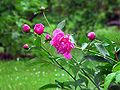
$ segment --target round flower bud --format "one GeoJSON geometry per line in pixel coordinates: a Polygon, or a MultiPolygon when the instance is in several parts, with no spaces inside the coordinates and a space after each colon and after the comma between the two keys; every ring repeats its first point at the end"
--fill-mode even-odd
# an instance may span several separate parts
{"type": "Polygon", "coordinates": [[[46,34],[45,38],[46,38],[47,41],[51,40],[51,38],[50,34],[46,34]]]}
{"type": "Polygon", "coordinates": [[[24,44],[23,47],[25,49],[29,49],[29,48],[28,44],[24,44]]]}
{"type": "Polygon", "coordinates": [[[44,29],[44,25],[42,24],[36,24],[34,27],[34,31],[36,34],[41,35],[43,33],[44,29]]]}
{"type": "Polygon", "coordinates": [[[27,33],[28,32],[30,32],[30,26],[26,24],[24,24],[23,27],[23,31],[27,33]]]}
{"type": "Polygon", "coordinates": [[[89,40],[93,40],[97,37],[96,36],[94,32],[89,32],[87,36],[88,36],[89,40]]]}

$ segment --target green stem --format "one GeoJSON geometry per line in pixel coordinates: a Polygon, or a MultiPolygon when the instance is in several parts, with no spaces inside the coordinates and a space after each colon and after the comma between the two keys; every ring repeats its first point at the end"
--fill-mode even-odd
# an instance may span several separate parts
{"type": "Polygon", "coordinates": [[[55,60],[55,61],[61,68],[63,70],[70,75],[72,79],[76,81],[76,80],[69,71],[66,70],[60,63],[55,60]]]}
{"type": "Polygon", "coordinates": [[[88,77],[89,80],[96,86],[98,90],[100,90],[99,86],[93,81],[90,77],[84,70],[85,69],[81,69],[85,76],[88,77]]]}
{"type": "Polygon", "coordinates": [[[53,29],[53,28],[50,24],[46,16],[44,11],[43,10],[43,15],[50,28],[53,29]]]}
{"type": "MultiPolygon", "coordinates": [[[[97,54],[98,52],[92,50],[84,49],[85,51],[89,51],[89,52],[97,54]]],[[[75,48],[76,48],[83,51],[81,48],[76,46],[75,48]]]]}
{"type": "MultiPolygon", "coordinates": [[[[57,64],[58,66],[59,64],[60,68],[70,75],[74,80],[76,80],[69,71],[66,70],[60,63],[56,61],[57,60],[53,58],[54,60],[57,64]]],[[[50,27],[53,29],[48,20],[43,10],[43,15],[45,19],[49,26],[50,27]]],[[[42,47],[42,49],[48,53],[51,57],[53,57],[47,50],[42,47]]]]}
{"type": "Polygon", "coordinates": [[[89,51],[91,43],[93,42],[93,40],[89,42],[87,48],[88,48],[88,52],[89,51]]]}
{"type": "MultiPolygon", "coordinates": [[[[69,71],[67,71],[58,61],[57,62],[55,58],[52,58],[60,68],[61,69],[65,71],[68,75],[70,75],[71,78],[76,81],[76,80],[69,71]]],[[[46,49],[41,46],[42,49],[47,53],[48,53],[49,56],[53,57],[46,49]]]]}
{"type": "MultiPolygon", "coordinates": [[[[84,69],[81,68],[82,71],[87,78],[99,89],[97,90],[100,90],[99,86],[94,82],[84,70],[84,69]]],[[[78,63],[75,58],[74,56],[73,59],[78,65],[78,63]]]]}
{"type": "MultiPolygon", "coordinates": [[[[110,57],[108,56],[103,56],[102,54],[98,54],[98,52],[92,50],[84,49],[86,51],[88,51],[92,53],[97,54],[101,56],[109,59],[115,63],[118,62],[116,61],[110,57]]],[[[82,50],[80,47],[74,47],[80,50],[82,50]]]]}

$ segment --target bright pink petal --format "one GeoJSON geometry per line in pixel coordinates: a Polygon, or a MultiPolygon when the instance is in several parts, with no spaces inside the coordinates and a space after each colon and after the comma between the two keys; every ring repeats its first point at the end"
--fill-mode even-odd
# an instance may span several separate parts
{"type": "Polygon", "coordinates": [[[71,59],[72,57],[72,55],[70,53],[73,48],[74,48],[74,44],[72,43],[70,39],[70,35],[69,34],[65,35],[64,32],[59,29],[56,29],[53,33],[53,37],[51,41],[50,42],[51,45],[55,47],[58,53],[63,55],[66,59],[71,59]]]}
{"type": "Polygon", "coordinates": [[[69,53],[65,53],[63,54],[66,59],[71,59],[72,57],[73,56],[69,53]]]}
{"type": "Polygon", "coordinates": [[[61,29],[56,29],[55,31],[54,29],[53,36],[54,36],[58,34],[58,33],[62,33],[64,36],[64,32],[62,31],[61,30],[61,29]]]}

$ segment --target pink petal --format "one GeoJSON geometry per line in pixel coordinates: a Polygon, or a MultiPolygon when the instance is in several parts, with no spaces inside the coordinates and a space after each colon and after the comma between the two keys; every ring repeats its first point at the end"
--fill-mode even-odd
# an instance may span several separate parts
{"type": "Polygon", "coordinates": [[[61,30],[61,29],[56,29],[55,31],[54,29],[53,36],[54,36],[58,34],[58,33],[62,33],[64,36],[64,32],[62,31],[61,30]]]}
{"type": "Polygon", "coordinates": [[[72,57],[73,56],[69,53],[65,53],[63,54],[66,59],[71,59],[72,57]]]}

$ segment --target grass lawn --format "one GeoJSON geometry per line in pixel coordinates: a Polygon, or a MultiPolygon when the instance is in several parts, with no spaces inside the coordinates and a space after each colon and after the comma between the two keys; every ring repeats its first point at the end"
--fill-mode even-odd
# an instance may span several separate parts
{"type": "MultiPolygon", "coordinates": [[[[46,62],[37,63],[41,60],[33,60],[33,61],[31,64],[30,60],[24,60],[16,61],[12,60],[14,61],[0,61],[0,90],[37,90],[42,86],[49,83],[53,83],[56,81],[54,80],[66,81],[71,79],[65,72],[59,69],[55,66],[46,62]]],[[[51,90],[60,90],[58,89],[48,89],[51,90]]]]}

